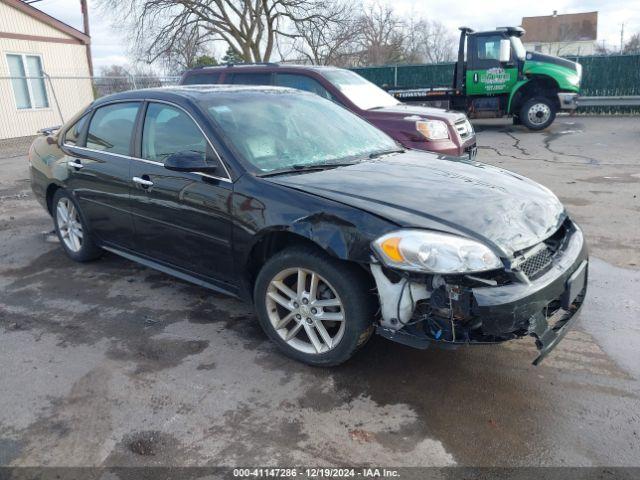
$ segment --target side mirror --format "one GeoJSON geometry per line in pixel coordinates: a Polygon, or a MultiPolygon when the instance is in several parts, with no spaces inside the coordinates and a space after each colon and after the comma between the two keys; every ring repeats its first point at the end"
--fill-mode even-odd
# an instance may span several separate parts
{"type": "Polygon", "coordinates": [[[167,157],[164,163],[164,167],[169,170],[181,172],[213,172],[218,168],[217,164],[207,162],[204,152],[188,151],[181,151],[173,154],[167,157]]]}
{"type": "Polygon", "coordinates": [[[500,44],[499,61],[502,63],[507,63],[511,61],[511,42],[507,39],[501,39],[500,44]]]}

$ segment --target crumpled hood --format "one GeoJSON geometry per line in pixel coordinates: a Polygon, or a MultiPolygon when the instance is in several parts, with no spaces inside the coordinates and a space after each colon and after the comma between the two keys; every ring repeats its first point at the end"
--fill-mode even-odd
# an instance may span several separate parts
{"type": "Polygon", "coordinates": [[[448,120],[452,123],[467,118],[463,113],[436,108],[415,105],[401,104],[397,104],[399,105],[377,108],[370,113],[375,113],[394,114],[401,117],[412,116],[417,116],[432,119],[448,120]]]}
{"type": "Polygon", "coordinates": [[[264,178],[270,181],[356,207],[375,214],[403,227],[432,229],[460,234],[482,241],[495,249],[503,256],[510,256],[515,252],[534,245],[554,234],[566,217],[564,207],[550,190],[520,175],[481,163],[438,156],[427,152],[409,151],[405,153],[391,155],[349,166],[327,170],[264,178]]]}

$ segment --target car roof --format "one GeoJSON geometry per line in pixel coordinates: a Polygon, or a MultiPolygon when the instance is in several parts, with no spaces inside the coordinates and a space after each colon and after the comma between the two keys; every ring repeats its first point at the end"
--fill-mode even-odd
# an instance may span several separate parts
{"type": "Polygon", "coordinates": [[[332,66],[295,64],[281,63],[240,63],[238,64],[231,64],[212,66],[197,67],[186,71],[184,75],[206,72],[212,72],[227,71],[237,69],[248,70],[255,69],[257,70],[272,69],[276,71],[280,69],[321,71],[344,70],[343,68],[332,66]]]}
{"type": "Polygon", "coordinates": [[[175,101],[184,100],[199,101],[212,96],[242,93],[252,93],[284,92],[296,95],[303,95],[309,93],[300,90],[286,87],[270,86],[235,85],[222,84],[218,85],[187,85],[160,87],[142,89],[116,93],[102,97],[91,104],[95,106],[115,101],[152,99],[157,100],[175,101]]]}

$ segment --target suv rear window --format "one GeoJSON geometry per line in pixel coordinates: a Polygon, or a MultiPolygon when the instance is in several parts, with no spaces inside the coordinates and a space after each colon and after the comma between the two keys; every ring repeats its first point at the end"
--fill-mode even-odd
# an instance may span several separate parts
{"type": "Polygon", "coordinates": [[[232,74],[231,81],[226,83],[246,85],[271,85],[271,73],[257,73],[236,73],[232,74]]]}
{"type": "Polygon", "coordinates": [[[189,75],[184,79],[183,83],[184,85],[207,84],[217,84],[221,74],[212,72],[208,73],[203,72],[201,73],[196,73],[189,75]]]}

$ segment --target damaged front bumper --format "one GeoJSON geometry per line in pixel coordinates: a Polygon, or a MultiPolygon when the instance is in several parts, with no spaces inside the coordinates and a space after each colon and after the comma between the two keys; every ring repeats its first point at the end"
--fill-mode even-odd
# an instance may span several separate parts
{"type": "Polygon", "coordinates": [[[534,337],[540,354],[533,362],[536,366],[554,349],[575,321],[585,296],[588,272],[588,253],[581,230],[571,222],[561,249],[556,252],[547,271],[531,280],[516,269],[511,273],[513,280],[499,285],[451,285],[456,281],[447,279],[447,286],[438,288],[447,294],[436,299],[437,289],[428,283],[434,280],[430,278],[423,282],[403,278],[394,284],[378,265],[372,265],[381,303],[382,318],[376,332],[392,340],[418,348],[425,348],[434,343],[450,346],[465,344],[477,344],[496,343],[529,335],[534,337]]]}

